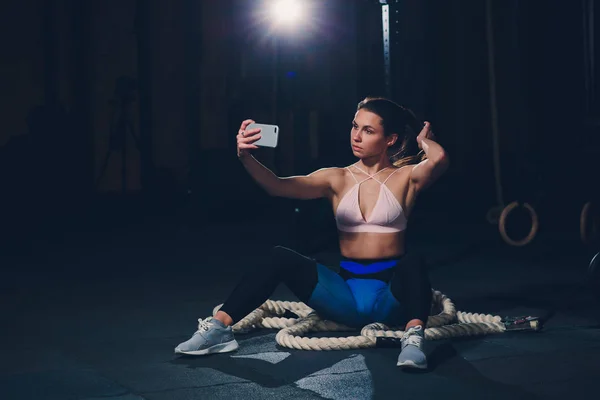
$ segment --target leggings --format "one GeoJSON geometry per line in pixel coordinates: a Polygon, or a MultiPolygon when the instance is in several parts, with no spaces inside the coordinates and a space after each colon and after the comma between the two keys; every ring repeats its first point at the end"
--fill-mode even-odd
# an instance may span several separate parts
{"type": "Polygon", "coordinates": [[[235,323],[265,302],[272,294],[278,284],[283,283],[303,302],[316,311],[321,318],[329,320],[355,328],[360,328],[372,322],[380,322],[392,327],[403,327],[411,319],[419,319],[426,323],[431,310],[432,292],[427,272],[419,256],[408,254],[399,259],[377,260],[341,260],[339,272],[285,247],[276,246],[272,250],[265,265],[246,274],[224,303],[221,309],[229,315],[235,323]]]}

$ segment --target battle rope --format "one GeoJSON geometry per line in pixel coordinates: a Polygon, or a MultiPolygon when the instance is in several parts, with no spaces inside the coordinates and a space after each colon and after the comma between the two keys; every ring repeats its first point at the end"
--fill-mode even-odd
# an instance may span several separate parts
{"type": "MultiPolygon", "coordinates": [[[[268,300],[233,326],[234,333],[246,333],[257,328],[280,329],[276,336],[277,343],[284,347],[302,350],[338,350],[379,347],[398,347],[405,331],[392,329],[381,323],[372,323],[362,328],[360,336],[315,338],[301,336],[310,332],[355,331],[355,329],[330,321],[320,319],[315,311],[302,302],[278,301],[268,300]],[[299,318],[283,318],[287,310],[299,316],[299,318]]],[[[429,316],[424,334],[426,340],[436,340],[454,337],[463,337],[506,332],[508,330],[538,330],[542,328],[537,317],[502,318],[498,316],[457,311],[452,301],[439,291],[433,291],[433,309],[439,311],[439,314],[429,316]]],[[[222,304],[214,307],[213,316],[220,308],[222,304]]]]}

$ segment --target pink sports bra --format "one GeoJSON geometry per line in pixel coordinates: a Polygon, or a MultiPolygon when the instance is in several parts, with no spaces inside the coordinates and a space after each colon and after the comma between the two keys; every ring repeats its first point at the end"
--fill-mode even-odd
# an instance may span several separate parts
{"type": "Polygon", "coordinates": [[[354,165],[353,166],[369,177],[359,182],[348,166],[346,167],[356,181],[356,183],[344,196],[338,205],[335,216],[337,227],[340,231],[349,232],[363,232],[386,233],[400,232],[406,229],[407,221],[403,208],[385,183],[396,171],[392,172],[382,183],[374,177],[387,168],[382,169],[375,174],[371,175],[354,165]],[[368,220],[364,218],[359,206],[359,186],[370,178],[380,183],[380,191],[375,205],[368,220]]]}

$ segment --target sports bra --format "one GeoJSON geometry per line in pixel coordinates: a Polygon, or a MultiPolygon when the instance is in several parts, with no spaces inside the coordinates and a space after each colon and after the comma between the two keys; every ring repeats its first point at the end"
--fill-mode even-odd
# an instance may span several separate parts
{"type": "Polygon", "coordinates": [[[341,231],[348,232],[363,232],[386,233],[400,232],[406,229],[407,221],[403,208],[389,188],[385,184],[387,181],[399,168],[393,172],[382,182],[374,177],[387,168],[382,169],[373,175],[367,173],[354,164],[353,166],[360,171],[369,177],[359,181],[349,167],[346,167],[357,183],[343,196],[339,203],[335,215],[337,228],[341,231]],[[381,184],[378,198],[368,220],[364,218],[359,206],[359,189],[361,184],[371,178],[381,184]]]}

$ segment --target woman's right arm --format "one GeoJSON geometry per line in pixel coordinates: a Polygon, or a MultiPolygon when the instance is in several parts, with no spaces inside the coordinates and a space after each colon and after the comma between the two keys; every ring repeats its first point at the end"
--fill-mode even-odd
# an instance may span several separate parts
{"type": "Polygon", "coordinates": [[[269,195],[297,199],[313,199],[330,196],[332,192],[332,186],[331,182],[336,170],[328,168],[319,170],[305,176],[297,176],[281,178],[276,175],[252,156],[249,151],[258,147],[252,144],[260,138],[259,129],[245,131],[248,125],[255,121],[249,120],[245,120],[241,126],[237,138],[238,156],[245,168],[251,176],[269,195]]]}

